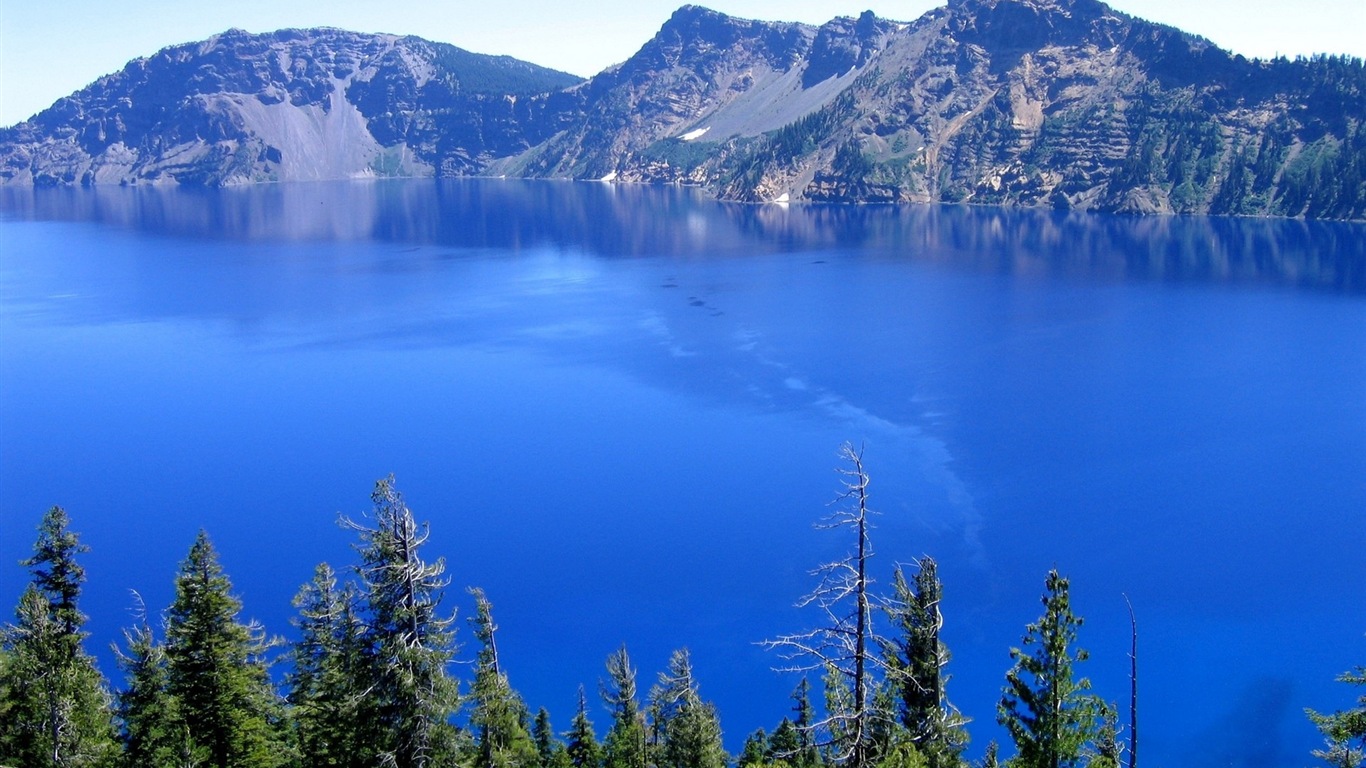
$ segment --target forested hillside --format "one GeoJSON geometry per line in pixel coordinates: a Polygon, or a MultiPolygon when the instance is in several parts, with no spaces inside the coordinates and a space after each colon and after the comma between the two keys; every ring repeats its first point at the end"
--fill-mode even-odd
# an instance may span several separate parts
{"type": "MultiPolygon", "coordinates": [[[[1093,694],[1082,670],[1089,654],[1079,645],[1084,622],[1071,609],[1069,581],[1055,570],[1045,576],[1041,617],[1025,628],[1001,690],[998,717],[1011,743],[987,745],[976,762],[966,758],[970,724],[955,708],[946,685],[950,655],[939,634],[952,609],[931,556],[892,571],[887,593],[874,591],[866,475],[860,452],[846,445],[838,507],[822,526],[848,544],[849,557],[819,567],[812,592],[801,601],[812,624],[770,640],[774,665],[799,679],[789,702],[773,701],[774,727],[750,734],[738,756],[726,754],[719,713],[705,697],[687,649],[678,649],[657,676],[642,678],[624,645],[607,655],[600,691],[588,680],[563,731],[543,707],[533,712],[511,683],[516,672],[500,662],[492,601],[478,588],[468,589],[474,615],[457,623],[449,594],[453,586],[429,529],[417,520],[390,477],[376,482],[371,515],[341,523],[355,538],[356,560],[339,569],[321,563],[294,600],[294,623],[285,642],[242,619],[243,607],[208,535],[201,531],[176,573],[174,599],[164,612],[142,605],[118,644],[120,678],[107,682],[90,654],[80,604],[85,549],[64,510],[55,506],[42,518],[32,556],[21,563],[32,575],[0,644],[0,765],[40,768],[51,766],[274,768],[324,766],[583,768],[834,768],[944,768],[959,765],[1136,767],[1138,698],[1124,709],[1093,694]]],[[[1310,715],[1327,740],[1316,756],[1334,766],[1361,766],[1366,742],[1365,695],[1353,710],[1310,715]]],[[[1366,684],[1366,667],[1342,676],[1346,683],[1366,684]]]]}

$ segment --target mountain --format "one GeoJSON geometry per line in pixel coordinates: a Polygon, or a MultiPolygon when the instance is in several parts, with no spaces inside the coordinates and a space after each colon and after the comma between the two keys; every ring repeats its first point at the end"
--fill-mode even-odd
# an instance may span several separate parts
{"type": "Polygon", "coordinates": [[[364,35],[329,28],[253,34],[234,29],[201,42],[167,48],[150,57],[138,59],[17,126],[0,131],[0,179],[37,185],[172,182],[207,185],[340,178],[373,175],[452,175],[478,172],[491,158],[518,152],[546,138],[527,130],[554,123],[538,114],[550,100],[532,98],[577,83],[579,78],[506,57],[481,55],[414,37],[364,35]]]}
{"type": "Polygon", "coordinates": [[[0,178],[13,183],[101,183],[170,180],[203,184],[359,175],[502,175],[697,184],[725,199],[744,201],[961,202],[1143,213],[1168,212],[1366,219],[1366,65],[1348,57],[1256,61],[1229,54],[1200,38],[1118,12],[1096,0],[954,0],[909,24],[874,17],[838,18],[822,26],[738,19],[697,6],[684,6],[630,59],[585,81],[508,59],[484,57],[417,39],[351,35],[333,30],[294,31],[265,36],[230,33],[133,63],[30,120],[0,133],[0,178]]]}

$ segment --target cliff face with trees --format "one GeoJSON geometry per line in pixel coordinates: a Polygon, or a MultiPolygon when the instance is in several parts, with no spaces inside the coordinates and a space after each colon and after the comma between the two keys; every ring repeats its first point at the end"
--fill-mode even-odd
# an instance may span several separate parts
{"type": "MultiPolygon", "coordinates": [[[[1013,741],[1004,764],[997,744],[988,744],[979,764],[965,758],[969,724],[951,703],[946,688],[949,653],[941,640],[943,589],[932,557],[921,557],[910,577],[896,566],[889,595],[870,590],[874,551],[868,528],[867,484],[861,454],[846,445],[842,505],[825,526],[851,544],[849,556],[817,569],[818,583],[805,605],[813,628],[774,639],[790,670],[805,672],[792,696],[791,716],[750,735],[734,759],[723,749],[721,717],[702,692],[687,649],[677,650],[646,694],[624,645],[607,657],[600,699],[611,721],[600,741],[583,688],[569,730],[557,734],[546,709],[532,715],[499,658],[492,601],[474,588],[473,658],[458,658],[453,610],[442,607],[449,581],[441,558],[430,558],[428,527],[418,522],[389,477],[375,484],[373,513],[363,522],[342,521],[357,537],[358,561],[340,572],[323,563],[297,594],[293,636],[287,643],[240,619],[242,607],[207,535],[200,533],[175,576],[175,598],[160,623],[149,623],[144,605],[118,651],[125,680],[113,691],[85,651],[79,600],[84,573],[76,557],[85,551],[64,510],[54,506],[43,519],[28,566],[33,577],[0,641],[0,765],[30,768],[336,767],[451,768],[892,768],[965,768],[970,765],[1052,768],[1134,768],[1134,754],[1117,727],[1117,707],[1093,695],[1079,668],[1089,655],[1077,645],[1083,620],[1071,611],[1068,580],[1052,570],[1044,585],[1042,617],[1027,627],[1004,682],[997,718],[1013,741]]],[[[1315,756],[1338,768],[1359,768],[1366,743],[1365,696],[1353,710],[1308,714],[1327,739],[1315,756]]],[[[1341,679],[1360,685],[1366,678],[1359,668],[1341,679]]]]}
{"type": "Polygon", "coordinates": [[[838,18],[822,26],[738,19],[696,6],[684,6],[630,59],[585,81],[507,58],[482,56],[412,37],[368,36],[332,30],[289,30],[263,36],[234,31],[138,60],[23,123],[0,131],[0,181],[24,184],[186,183],[207,185],[363,176],[502,175],[696,184],[722,198],[741,201],[958,202],[1105,211],[1366,218],[1366,64],[1348,57],[1255,61],[1220,50],[1206,40],[1126,15],[1096,0],[954,0],[908,24],[873,17],[838,18]]]}

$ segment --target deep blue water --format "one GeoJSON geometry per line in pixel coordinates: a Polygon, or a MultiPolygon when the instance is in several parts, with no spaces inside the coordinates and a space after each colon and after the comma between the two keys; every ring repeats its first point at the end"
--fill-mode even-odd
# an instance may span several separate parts
{"type": "Polygon", "coordinates": [[[756,642],[817,621],[791,604],[812,586],[807,570],[846,551],[849,541],[813,528],[838,490],[836,449],[847,440],[863,445],[877,511],[876,576],[886,585],[893,565],[929,553],[941,562],[953,700],[972,719],[973,756],[1002,735],[993,718],[1011,647],[1038,613],[1045,572],[1054,565],[1070,577],[1090,659],[1081,668],[1128,719],[1128,594],[1140,620],[1141,752],[1147,766],[1303,765],[1320,742],[1302,710],[1345,708],[1354,693],[1332,679],[1366,657],[1366,226],[1279,221],[1116,217],[944,207],[728,206],[673,188],[495,181],[283,185],[218,191],[134,189],[0,191],[0,600],[13,606],[28,576],[19,566],[45,508],[65,505],[88,545],[91,647],[115,674],[107,647],[131,621],[135,590],[156,610],[170,603],[172,575],[201,526],[212,536],[250,616],[288,637],[291,598],[318,562],[351,563],[351,539],[334,520],[366,511],[372,482],[390,472],[433,534],[427,554],[445,557],[453,581],[446,603],[469,615],[468,585],[483,586],[493,602],[503,660],[515,687],[567,728],[581,683],[594,694],[607,654],[626,642],[648,688],[674,647],[691,648],[704,695],[717,703],[730,746],[787,714],[794,680],[756,642]]]}

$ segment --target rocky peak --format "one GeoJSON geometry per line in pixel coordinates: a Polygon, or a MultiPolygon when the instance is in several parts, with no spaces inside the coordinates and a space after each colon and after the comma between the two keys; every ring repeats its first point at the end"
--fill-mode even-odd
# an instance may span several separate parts
{"type": "Polygon", "coordinates": [[[848,17],[839,17],[825,24],[818,29],[810,51],[808,65],[803,75],[803,87],[809,88],[831,77],[842,75],[863,66],[885,47],[887,37],[897,31],[898,27],[896,23],[876,17],[872,11],[865,11],[856,19],[848,17]]]}

